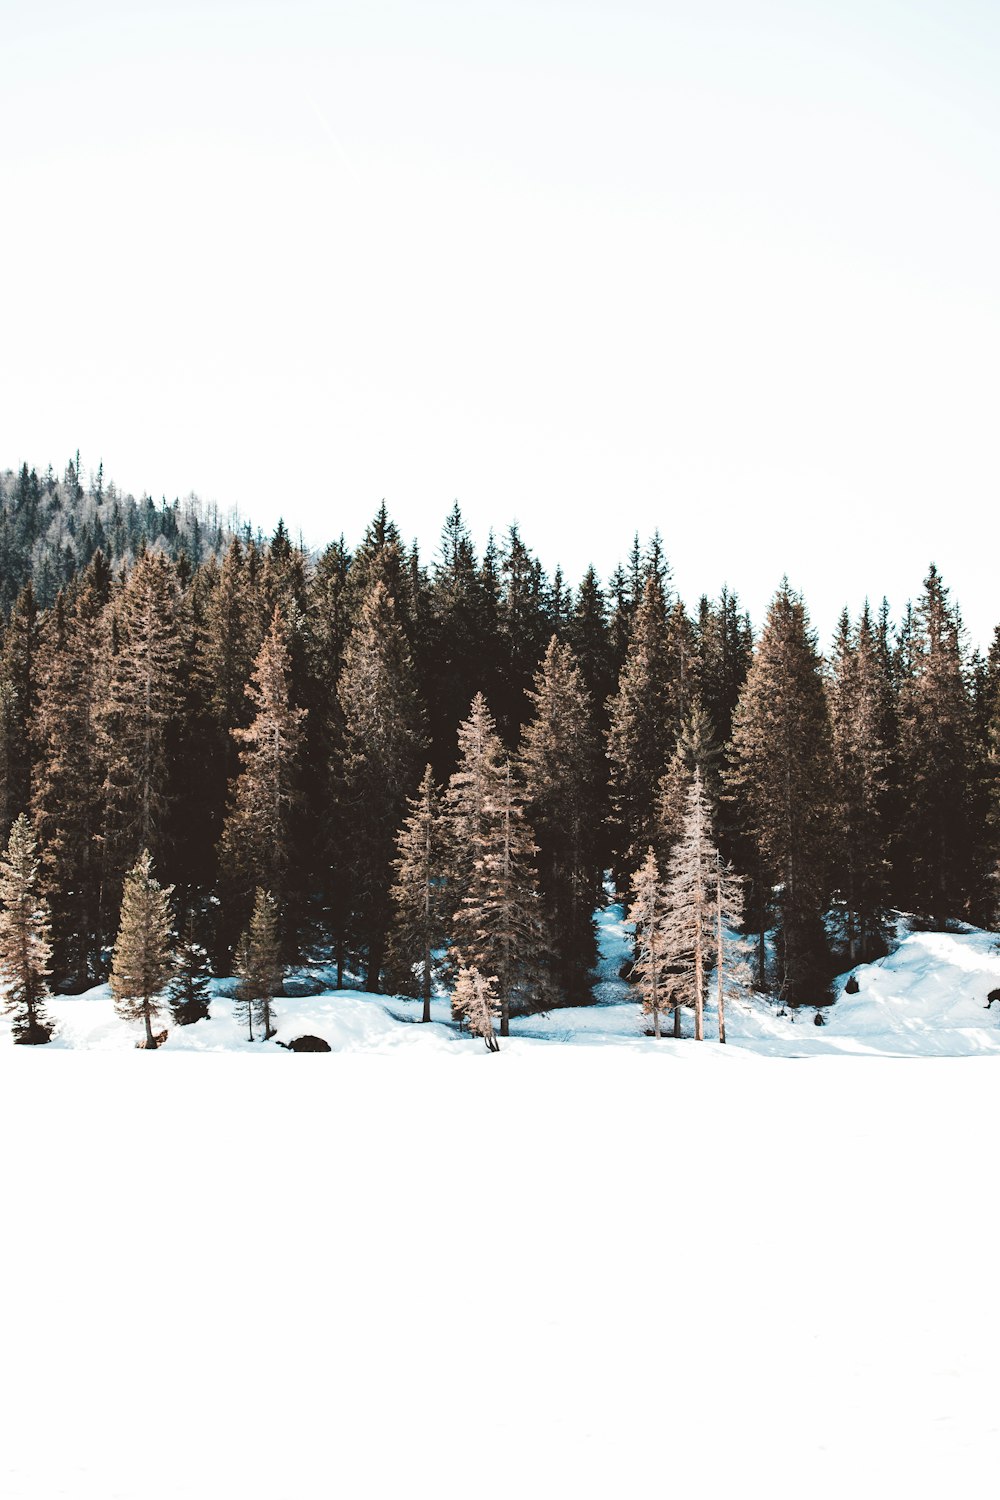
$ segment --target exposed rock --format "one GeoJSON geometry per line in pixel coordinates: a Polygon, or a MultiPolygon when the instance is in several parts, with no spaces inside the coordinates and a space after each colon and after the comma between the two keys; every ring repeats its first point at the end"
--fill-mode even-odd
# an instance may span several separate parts
{"type": "Polygon", "coordinates": [[[329,1052],[333,1050],[327,1041],[317,1036],[308,1034],[299,1037],[284,1045],[293,1052],[329,1052]]]}

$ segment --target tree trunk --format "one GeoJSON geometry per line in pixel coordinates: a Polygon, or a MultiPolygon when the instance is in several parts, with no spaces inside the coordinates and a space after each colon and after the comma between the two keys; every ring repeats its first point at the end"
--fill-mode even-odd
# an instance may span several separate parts
{"type": "Polygon", "coordinates": [[[429,946],[425,946],[424,961],[423,994],[423,1006],[422,1023],[429,1023],[431,1019],[431,951],[429,946]]]}
{"type": "Polygon", "coordinates": [[[150,1049],[155,1047],[155,1043],[151,1027],[150,1010],[149,1001],[145,999],[143,1009],[146,1038],[146,1047],[150,1049]]]}
{"type": "Polygon", "coordinates": [[[717,999],[719,1038],[720,1044],[725,1044],[724,987],[724,950],[723,927],[721,858],[717,857],[717,874],[716,878],[717,898],[716,916],[717,922],[717,999]]]}
{"type": "Polygon", "coordinates": [[[654,1035],[656,1039],[661,1039],[660,1014],[659,1007],[655,1006],[653,1011],[654,1025],[654,1035]]]}
{"type": "Polygon", "coordinates": [[[675,1039],[680,1039],[682,1035],[681,1026],[681,1007],[679,1002],[675,1000],[674,1009],[674,1020],[673,1035],[675,1039]]]}
{"type": "Polygon", "coordinates": [[[369,992],[374,993],[380,993],[380,980],[384,943],[384,934],[380,932],[370,940],[366,976],[366,985],[369,992]]]}

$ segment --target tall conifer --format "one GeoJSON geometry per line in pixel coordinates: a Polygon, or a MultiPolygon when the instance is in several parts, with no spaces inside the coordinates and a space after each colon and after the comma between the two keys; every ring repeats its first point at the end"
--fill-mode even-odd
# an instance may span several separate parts
{"type": "Polygon", "coordinates": [[[39,862],[37,845],[27,816],[22,812],[13,824],[4,856],[0,860],[0,979],[7,987],[2,1001],[5,1011],[14,1017],[12,1028],[15,1042],[34,1044],[49,1041],[50,1032],[44,1010],[51,956],[48,911],[39,889],[39,862]]]}

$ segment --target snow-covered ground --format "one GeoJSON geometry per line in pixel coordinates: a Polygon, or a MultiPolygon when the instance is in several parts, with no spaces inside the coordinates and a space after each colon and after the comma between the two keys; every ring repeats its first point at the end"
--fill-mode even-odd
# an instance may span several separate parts
{"type": "MultiPolygon", "coordinates": [[[[1000,949],[994,934],[970,930],[957,934],[938,932],[908,934],[887,958],[854,970],[859,993],[846,994],[847,973],[834,984],[835,1003],[820,1010],[824,1025],[816,1025],[816,1007],[786,1011],[760,995],[727,1004],[727,1048],[717,1046],[718,1025],[712,986],[706,1011],[704,1048],[719,1063],[748,1053],[781,1057],[814,1057],[827,1055],[958,1056],[1000,1053],[1000,1004],[987,1008],[988,993],[1000,987],[1000,949]]],[[[413,1051],[463,1058],[483,1047],[452,1023],[448,997],[434,999],[431,1026],[418,1025],[422,1002],[324,987],[332,971],[297,971],[298,988],[319,987],[320,995],[279,997],[275,1003],[276,1038],[270,1044],[249,1043],[245,1027],[235,1021],[230,978],[213,982],[210,1019],[182,1028],[163,1017],[169,1035],[161,1051],[244,1051],[282,1055],[281,1044],[308,1033],[325,1039],[333,1051],[413,1051]]],[[[503,1051],[518,1053],[553,1044],[602,1045],[689,1059],[693,1024],[690,1012],[683,1016],[684,1038],[656,1040],[646,1034],[651,1025],[619,971],[631,956],[630,937],[621,906],[610,904],[598,913],[599,957],[594,1004],[515,1019],[503,1051]]],[[[132,1049],[143,1028],[118,1020],[107,985],[80,996],[54,998],[47,1006],[56,1031],[46,1054],[56,1049],[132,1049]]],[[[9,1023],[0,1019],[0,1055],[9,1045],[9,1023]]]]}
{"type": "Polygon", "coordinates": [[[758,999],[730,1011],[728,1047],[648,1039],[617,972],[626,942],[619,910],[603,912],[601,1006],[522,1021],[497,1057],[451,1027],[443,1001],[431,1026],[412,1025],[416,1003],[346,992],[278,1001],[279,1038],[318,1033],[336,1050],[307,1058],[244,1040],[220,981],[208,1023],[174,1029],[158,1053],[138,1052],[103,990],[53,1003],[56,1043],[29,1050],[0,1037],[0,1107],[5,1209],[0,1244],[0,1494],[7,1500],[264,1500],[539,1497],[660,1497],[994,1496],[1000,1449],[997,1369],[1000,1317],[991,1279],[1000,1083],[1000,1050],[1000,1015],[984,999],[1000,982],[1000,960],[986,934],[914,934],[884,963],[859,970],[860,993],[839,998],[819,1028],[810,1009],[784,1019],[758,999]]]}

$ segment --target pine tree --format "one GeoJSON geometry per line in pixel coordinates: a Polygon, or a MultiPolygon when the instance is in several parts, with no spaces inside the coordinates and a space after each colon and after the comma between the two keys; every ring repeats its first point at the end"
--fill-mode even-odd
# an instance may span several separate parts
{"type": "MultiPolygon", "coordinates": [[[[632,879],[632,900],[626,920],[634,926],[635,953],[632,976],[637,985],[644,1014],[652,1017],[655,1038],[661,1038],[661,1015],[676,1004],[673,986],[673,969],[666,951],[664,893],[654,850],[650,847],[642,865],[632,879]]],[[[679,1035],[679,1011],[675,1010],[675,1035],[679,1035]]]]}
{"type": "Polygon", "coordinates": [[[5,843],[14,820],[28,805],[32,765],[30,727],[36,696],[36,657],[38,646],[38,611],[32,586],[29,581],[18,595],[0,648],[0,844],[5,843]]]}
{"type": "Polygon", "coordinates": [[[246,912],[255,886],[263,880],[283,905],[288,902],[292,859],[293,816],[298,796],[298,774],[305,712],[290,700],[288,632],[280,610],[276,609],[268,632],[258,654],[246,692],[255,712],[250,726],[231,731],[240,746],[240,771],[236,780],[220,846],[220,862],[229,893],[230,912],[246,912]]]}
{"type": "MultiPolygon", "coordinates": [[[[795,1004],[825,987],[826,942],[822,924],[831,836],[831,758],[830,727],[820,660],[803,601],[784,582],[774,599],[735,714],[728,787],[736,802],[742,830],[754,846],[760,863],[756,876],[758,893],[776,882],[779,886],[779,994],[795,1004]]],[[[759,984],[763,988],[764,917],[761,901],[759,984]]]]}
{"type": "Polygon", "coordinates": [[[431,647],[435,666],[428,682],[428,703],[434,766],[440,775],[449,775],[455,764],[454,731],[477,689],[494,684],[484,682],[485,620],[486,598],[471,539],[456,502],[444,525],[430,589],[431,647]]]}
{"type": "Polygon", "coordinates": [[[13,824],[4,857],[0,861],[0,979],[8,986],[2,1000],[5,1011],[14,1017],[12,1029],[15,1042],[34,1044],[48,1042],[50,1033],[44,1010],[51,956],[47,906],[39,891],[39,863],[37,846],[27,816],[22,812],[13,824]]]}
{"type": "Polygon", "coordinates": [[[962,623],[933,564],[928,574],[923,595],[915,611],[908,641],[909,668],[900,687],[899,707],[902,784],[906,791],[896,889],[909,907],[939,924],[962,913],[973,889],[975,870],[975,843],[969,823],[971,707],[966,681],[962,623]]]}
{"type": "Polygon", "coordinates": [[[538,874],[549,930],[553,936],[556,981],[567,1004],[583,1003],[588,997],[587,975],[596,960],[594,909],[600,896],[599,827],[595,815],[599,795],[601,759],[590,699],[571,649],[553,636],[529,697],[535,712],[523,731],[519,766],[524,785],[527,815],[538,844],[538,874]]]}
{"type": "Polygon", "coordinates": [[[551,633],[551,620],[548,610],[548,590],[543,568],[524,543],[516,526],[511,525],[500,561],[501,589],[499,603],[499,630],[500,674],[493,700],[500,733],[509,747],[515,744],[529,711],[527,694],[551,633]]]}
{"type": "Polygon", "coordinates": [[[610,726],[608,744],[616,880],[620,890],[643,856],[640,852],[655,842],[656,833],[657,791],[675,745],[681,718],[676,676],[671,663],[667,603],[658,580],[651,576],[646,582],[640,603],[636,611],[626,659],[620,677],[617,692],[610,703],[610,726]]]}
{"type": "Polygon", "coordinates": [[[658,789],[658,834],[656,847],[661,863],[665,864],[674,845],[682,834],[687,808],[688,795],[696,774],[700,776],[714,822],[718,805],[720,748],[716,741],[710,717],[702,706],[700,697],[696,696],[680,731],[675,749],[658,789]]]}
{"type": "Polygon", "coordinates": [[[397,857],[393,862],[396,878],[391,892],[395,910],[392,948],[401,980],[413,992],[415,968],[419,968],[420,977],[416,987],[423,1000],[422,1022],[431,1021],[431,997],[434,972],[434,950],[443,946],[447,937],[447,903],[444,885],[446,841],[439,794],[434,782],[432,766],[428,765],[416,797],[410,800],[408,814],[396,839],[397,857]]]}
{"type": "Polygon", "coordinates": [[[103,840],[103,895],[105,923],[116,904],[125,872],[143,848],[156,852],[162,847],[168,800],[168,739],[180,701],[179,669],[181,657],[178,590],[172,565],[161,552],[146,552],[139,557],[127,578],[112,613],[106,683],[98,709],[98,730],[105,771],[105,818],[103,840]]]}
{"type": "Polygon", "coordinates": [[[496,993],[497,980],[495,976],[484,977],[476,967],[459,969],[452,999],[452,1010],[456,1018],[464,1019],[472,1034],[483,1038],[488,1051],[499,1052],[499,1044],[494,1030],[493,1021],[499,1014],[499,1004],[496,993]]]}
{"type": "Polygon", "coordinates": [[[850,963],[866,962],[883,939],[888,898],[889,855],[885,813],[890,781],[890,722],[891,684],[886,678],[867,602],[856,629],[852,631],[846,609],[840,619],[831,659],[828,692],[830,709],[835,830],[833,880],[844,902],[850,963]]]}
{"type": "Polygon", "coordinates": [[[474,836],[470,848],[474,860],[466,881],[454,883],[453,892],[460,900],[453,917],[452,934],[458,964],[496,977],[501,1020],[500,1036],[508,1036],[511,1013],[542,1008],[549,999],[550,989],[545,970],[549,949],[533,861],[536,849],[532,832],[524,817],[523,795],[516,786],[510,760],[506,761],[485,798],[480,832],[474,836]]]}
{"type": "Polygon", "coordinates": [[[663,943],[673,971],[676,1002],[689,1004],[695,1012],[695,1040],[702,1040],[704,1035],[703,1019],[706,978],[713,949],[714,909],[712,885],[718,862],[718,852],[711,838],[711,812],[700,774],[696,769],[688,791],[681,834],[672,852],[666,873],[663,895],[663,943]]]}
{"type": "Polygon", "coordinates": [[[236,989],[237,1016],[248,1024],[250,1041],[254,1041],[253,1028],[255,1021],[266,1042],[275,1034],[272,1024],[274,997],[281,991],[284,971],[281,961],[278,910],[270,893],[258,887],[255,893],[254,905],[249,927],[242,936],[237,948],[236,970],[240,981],[236,989]]]}
{"type": "Polygon", "coordinates": [[[143,1020],[146,1038],[138,1046],[154,1049],[159,1043],[152,1030],[152,1022],[158,1018],[162,1007],[159,997],[172,974],[170,897],[174,887],[161,887],[153,875],[153,863],[148,850],[144,849],[125,879],[119,928],[113,954],[110,981],[116,1012],[125,1021],[143,1020]]]}
{"type": "Polygon", "coordinates": [[[80,582],[71,604],[59,599],[43,621],[38,658],[38,703],[31,727],[37,753],[31,800],[32,817],[42,850],[42,888],[51,909],[54,971],[84,989],[102,973],[100,906],[101,871],[99,841],[103,818],[102,789],[104,777],[98,734],[99,702],[98,662],[101,644],[101,615],[107,600],[109,580],[104,558],[99,552],[80,582]]]}
{"type": "Polygon", "coordinates": [[[391,923],[390,872],[395,852],[395,837],[419,774],[420,757],[425,747],[425,718],[418,694],[413,660],[392,599],[380,580],[365,600],[357,623],[347,645],[337,690],[343,718],[344,745],[341,793],[348,846],[340,853],[350,866],[356,931],[367,952],[367,985],[372,991],[379,988],[386,936],[391,923]]]}
{"type": "Polygon", "coordinates": [[[193,920],[189,916],[176,947],[174,973],[169,986],[170,1006],[174,1021],[179,1025],[189,1025],[209,1018],[209,988],[210,974],[207,951],[197,939],[193,920]]]}
{"type": "Polygon", "coordinates": [[[715,909],[715,954],[718,1030],[720,1044],[726,1043],[725,1014],[725,1000],[742,994],[751,985],[751,972],[747,957],[751,946],[744,938],[731,936],[732,931],[742,926],[744,913],[743,880],[717,851],[714,875],[715,909]]]}

